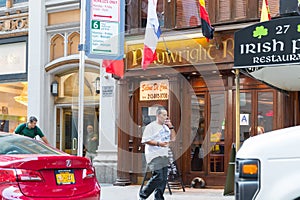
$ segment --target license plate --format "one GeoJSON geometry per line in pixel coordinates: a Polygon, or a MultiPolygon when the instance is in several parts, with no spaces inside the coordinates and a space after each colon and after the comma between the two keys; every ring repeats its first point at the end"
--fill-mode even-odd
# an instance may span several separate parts
{"type": "Polygon", "coordinates": [[[59,185],[71,184],[75,184],[75,181],[74,170],[55,170],[56,183],[59,185]]]}

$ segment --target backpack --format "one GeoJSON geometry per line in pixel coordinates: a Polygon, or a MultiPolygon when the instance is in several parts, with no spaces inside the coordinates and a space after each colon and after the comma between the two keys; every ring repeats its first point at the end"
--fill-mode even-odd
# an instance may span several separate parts
{"type": "MultiPolygon", "coordinates": [[[[20,131],[20,134],[22,134],[22,132],[26,126],[26,123],[23,123],[20,131]]],[[[34,129],[34,133],[36,137],[37,134],[37,127],[35,126],[34,129]]]]}

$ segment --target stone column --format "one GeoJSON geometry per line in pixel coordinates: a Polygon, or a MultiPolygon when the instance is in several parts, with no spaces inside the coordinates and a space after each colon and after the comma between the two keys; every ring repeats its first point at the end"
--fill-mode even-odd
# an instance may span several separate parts
{"type": "Polygon", "coordinates": [[[93,164],[96,170],[96,174],[99,182],[104,183],[112,183],[116,180],[117,176],[117,148],[116,133],[115,129],[116,125],[116,105],[115,101],[117,94],[116,86],[116,82],[111,76],[111,75],[106,73],[104,67],[100,66],[100,91],[99,123],[99,144],[97,152],[97,155],[93,161],[93,164]]]}
{"type": "MultiPolygon", "coordinates": [[[[28,51],[28,110],[27,112],[28,116],[35,115],[38,119],[38,123],[39,127],[43,128],[45,124],[49,124],[49,120],[47,116],[42,113],[48,113],[47,106],[44,106],[48,104],[47,98],[49,95],[50,90],[50,86],[46,85],[44,69],[45,64],[47,61],[47,52],[48,48],[47,44],[46,21],[46,15],[45,0],[40,0],[38,1],[28,1],[29,9],[29,16],[28,51]]],[[[54,137],[54,135],[51,136],[50,133],[44,132],[49,141],[52,141],[52,137],[54,137]]]]}

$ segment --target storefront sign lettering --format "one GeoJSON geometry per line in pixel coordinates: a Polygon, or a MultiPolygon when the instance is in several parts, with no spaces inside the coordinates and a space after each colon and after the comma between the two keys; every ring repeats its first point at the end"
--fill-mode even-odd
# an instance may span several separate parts
{"type": "Polygon", "coordinates": [[[296,17],[288,17],[276,19],[270,21],[259,23],[243,29],[235,33],[235,53],[234,64],[235,68],[244,68],[257,66],[261,66],[272,65],[270,66],[292,63],[299,63],[300,59],[300,22],[299,24],[300,18],[299,16],[296,17]]]}
{"type": "Polygon", "coordinates": [[[26,71],[26,58],[27,60],[26,53],[26,42],[14,42],[16,43],[5,44],[1,44],[0,47],[0,53],[1,51],[0,58],[0,66],[2,66],[0,69],[0,75],[11,74],[25,73],[26,71]]]}
{"type": "Polygon", "coordinates": [[[142,81],[140,84],[140,101],[144,101],[161,100],[167,100],[169,95],[169,84],[168,80],[155,80],[151,81],[142,81]]]}
{"type": "Polygon", "coordinates": [[[28,28],[28,16],[23,16],[25,17],[19,18],[3,19],[2,21],[0,18],[0,31],[10,31],[15,30],[28,28]]]}
{"type": "MultiPolygon", "coordinates": [[[[178,41],[174,41],[169,45],[175,45],[172,43],[177,43],[175,47],[170,51],[166,51],[165,49],[158,47],[157,50],[157,60],[153,63],[157,65],[162,65],[173,66],[185,64],[202,64],[215,62],[228,61],[232,61],[234,56],[233,51],[234,43],[233,38],[228,38],[221,41],[220,40],[220,44],[212,44],[202,41],[202,39],[196,40],[178,41]],[[183,42],[187,43],[184,45],[179,45],[183,42]]],[[[126,57],[127,61],[127,69],[133,68],[140,67],[142,59],[143,51],[143,46],[139,46],[141,47],[135,48],[128,52],[126,57]]]]}

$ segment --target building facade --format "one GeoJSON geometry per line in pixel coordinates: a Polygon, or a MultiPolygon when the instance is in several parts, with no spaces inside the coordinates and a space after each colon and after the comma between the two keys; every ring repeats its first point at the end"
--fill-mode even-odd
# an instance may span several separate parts
{"type": "Polygon", "coordinates": [[[80,42],[80,1],[69,0],[67,1],[47,0],[49,1],[29,2],[30,25],[29,32],[29,42],[30,46],[29,63],[31,70],[29,73],[29,89],[28,93],[36,98],[29,99],[29,107],[35,113],[39,113],[40,117],[43,121],[43,127],[48,133],[51,143],[60,149],[68,153],[76,155],[80,155],[78,146],[83,144],[82,149],[87,149],[87,155],[92,155],[92,160],[97,172],[97,176],[100,182],[112,183],[116,179],[117,151],[115,128],[115,96],[116,92],[115,81],[112,77],[106,74],[100,67],[100,60],[85,58],[81,61],[78,49],[80,42]],[[82,67],[84,68],[83,89],[83,116],[79,116],[79,112],[80,66],[80,62],[84,63],[82,67]],[[88,135],[87,127],[92,125],[96,139],[92,143],[88,135]],[[110,88],[109,95],[102,95],[102,87],[110,88]],[[80,117],[82,117],[83,125],[82,130],[79,129],[80,117]],[[36,84],[35,80],[40,80],[40,85],[36,84]]]}
{"type": "Polygon", "coordinates": [[[30,1],[25,0],[1,0],[0,5],[0,62],[1,66],[0,75],[0,90],[1,98],[0,103],[1,131],[13,132],[17,125],[27,121],[27,117],[33,115],[38,118],[38,124],[48,139],[51,145],[67,153],[78,155],[78,145],[83,144],[87,151],[93,155],[93,164],[96,168],[99,181],[103,183],[113,183],[117,177],[117,141],[115,132],[115,97],[116,93],[115,80],[101,69],[99,60],[85,58],[84,62],[83,111],[83,130],[79,130],[79,102],[79,66],[80,58],[78,48],[80,41],[80,1],[76,0],[59,1],[55,0],[30,1]],[[92,145],[88,141],[87,125],[92,125],[97,136],[97,140],[92,145]],[[102,87],[109,88],[104,95],[99,94],[102,87]],[[79,134],[82,134],[82,143],[79,142],[79,134]]]}
{"type": "MultiPolygon", "coordinates": [[[[158,60],[145,71],[141,69],[141,63],[147,12],[147,0],[136,1],[126,1],[125,38],[125,75],[123,79],[115,80],[100,67],[99,60],[85,58],[84,91],[84,127],[91,124],[98,135],[98,143],[93,164],[96,168],[99,181],[123,185],[140,183],[144,175],[145,163],[143,152],[144,148],[141,139],[144,126],[155,118],[155,111],[158,106],[164,106],[168,111],[177,133],[177,138],[172,147],[177,166],[185,184],[189,185],[194,177],[203,177],[209,186],[223,186],[226,178],[232,143],[236,143],[236,117],[235,113],[237,81],[234,71],[234,32],[259,21],[262,0],[224,1],[218,0],[206,1],[206,7],[215,30],[214,39],[208,41],[202,36],[198,1],[180,1],[158,0],[157,12],[163,33],[157,46],[158,60]],[[96,81],[100,77],[100,85],[111,88],[109,95],[97,94],[96,81]]],[[[78,98],[79,82],[78,78],[80,58],[78,48],[80,41],[80,0],[44,0],[40,1],[12,0],[0,0],[0,87],[1,131],[12,132],[18,124],[26,121],[27,116],[34,115],[39,119],[38,123],[53,146],[72,154],[78,154],[78,98]]],[[[245,74],[240,74],[240,142],[259,133],[299,124],[299,92],[282,92],[245,74]]],[[[277,17],[279,12],[279,0],[269,0],[272,17],[277,17]]],[[[83,139],[87,135],[83,129],[83,139]]]]}
{"type": "Polygon", "coordinates": [[[0,102],[0,131],[13,132],[17,125],[26,121],[27,119],[27,105],[28,103],[27,94],[28,78],[27,80],[28,68],[28,20],[28,2],[22,0],[6,1],[2,0],[0,3],[0,93],[1,97],[0,102]]]}

